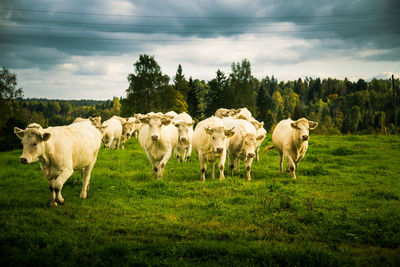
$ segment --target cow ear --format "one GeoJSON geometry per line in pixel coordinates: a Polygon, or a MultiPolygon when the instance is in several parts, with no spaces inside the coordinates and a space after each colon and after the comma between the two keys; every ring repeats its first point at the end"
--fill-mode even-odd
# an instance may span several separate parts
{"type": "Polygon", "coordinates": [[[174,121],[172,122],[174,126],[179,127],[180,126],[179,122],[174,121]]]}
{"type": "Polygon", "coordinates": [[[235,131],[233,131],[234,127],[233,128],[229,130],[225,130],[224,133],[226,137],[232,137],[235,133],[235,131]]]}
{"type": "Polygon", "coordinates": [[[14,132],[17,136],[18,138],[22,139],[24,135],[24,133],[25,131],[17,127],[14,127],[14,132]]]}
{"type": "Polygon", "coordinates": [[[204,128],[205,132],[210,135],[212,135],[213,132],[212,129],[211,130],[208,126],[207,128],[204,128]]]}
{"type": "Polygon", "coordinates": [[[255,120],[253,121],[251,121],[251,123],[255,128],[256,130],[260,128],[261,128],[262,125],[257,121],[255,120]]]}
{"type": "Polygon", "coordinates": [[[297,129],[297,122],[293,122],[290,124],[292,128],[297,129]]]}
{"type": "Polygon", "coordinates": [[[41,136],[42,141],[46,141],[50,139],[49,138],[51,137],[51,134],[47,132],[44,132],[41,136]]]}
{"type": "Polygon", "coordinates": [[[162,118],[162,122],[161,120],[162,124],[162,125],[166,126],[170,124],[172,121],[171,119],[167,118],[162,118]]]}
{"type": "Polygon", "coordinates": [[[144,124],[148,124],[149,122],[149,118],[147,117],[139,117],[139,121],[144,124]]]}
{"type": "Polygon", "coordinates": [[[262,121],[260,124],[260,128],[262,128],[264,126],[264,122],[262,121]]]}
{"type": "Polygon", "coordinates": [[[313,130],[318,126],[318,122],[310,121],[309,122],[309,129],[311,130],[313,130]]]}
{"type": "Polygon", "coordinates": [[[260,135],[256,137],[256,140],[259,141],[264,139],[266,137],[264,135],[260,135]]]}

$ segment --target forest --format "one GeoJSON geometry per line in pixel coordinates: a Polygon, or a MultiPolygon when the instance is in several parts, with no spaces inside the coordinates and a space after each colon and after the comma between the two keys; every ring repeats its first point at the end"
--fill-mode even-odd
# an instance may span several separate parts
{"type": "Polygon", "coordinates": [[[347,79],[341,80],[333,78],[322,79],[309,77],[290,81],[278,81],[273,75],[258,79],[252,75],[250,62],[246,59],[231,64],[231,73],[227,74],[218,69],[214,78],[208,81],[185,77],[182,66],[178,65],[176,73],[172,78],[163,73],[154,56],[144,54],[133,64],[134,70],[127,76],[128,84],[125,97],[115,97],[111,100],[104,101],[88,100],[67,100],[27,99],[23,98],[23,89],[18,87],[16,74],[3,67],[0,73],[0,151],[12,150],[20,147],[20,142],[11,131],[15,125],[21,128],[32,122],[36,122],[45,127],[69,124],[77,117],[101,116],[104,121],[114,115],[129,117],[136,113],[142,113],[174,110],[178,112],[188,112],[197,122],[214,114],[215,110],[221,107],[228,108],[247,107],[256,119],[264,122],[264,127],[271,133],[278,121],[287,118],[297,119],[302,117],[320,122],[315,134],[395,134],[399,116],[399,100],[397,96],[399,85],[399,79],[394,80],[394,91],[391,79],[375,79],[368,81],[361,79],[355,82],[347,79]]]}

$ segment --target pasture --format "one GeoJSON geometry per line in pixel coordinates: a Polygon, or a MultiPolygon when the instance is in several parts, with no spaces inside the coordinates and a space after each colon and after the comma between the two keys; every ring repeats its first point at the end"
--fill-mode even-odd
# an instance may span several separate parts
{"type": "MultiPolygon", "coordinates": [[[[260,161],[252,164],[252,182],[245,181],[245,171],[242,164],[240,174],[233,177],[228,176],[224,181],[211,180],[208,168],[205,182],[200,182],[199,161],[194,153],[189,163],[182,165],[171,159],[166,166],[163,181],[154,181],[151,166],[136,139],[129,139],[125,151],[101,150],[93,171],[87,200],[79,199],[82,182],[79,173],[75,173],[66,183],[63,190],[66,205],[49,208],[50,194],[47,183],[37,163],[25,165],[19,163],[20,150],[0,153],[0,245],[0,265],[78,266],[83,265],[209,265],[214,266],[227,265],[248,266],[254,265],[393,266],[400,266],[400,139],[393,136],[311,136],[309,150],[296,171],[298,178],[294,182],[288,174],[279,174],[277,152],[273,150],[261,156],[260,161]]],[[[271,137],[267,136],[262,148],[271,142],[271,137]]]]}

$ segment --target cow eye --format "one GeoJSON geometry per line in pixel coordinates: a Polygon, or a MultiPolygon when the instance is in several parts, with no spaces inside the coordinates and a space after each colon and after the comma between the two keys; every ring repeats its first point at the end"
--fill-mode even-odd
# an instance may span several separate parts
{"type": "Polygon", "coordinates": [[[33,143],[32,146],[37,146],[37,143],[33,143]]]}
{"type": "Polygon", "coordinates": [[[215,137],[212,137],[213,140],[215,140],[215,137]]]}

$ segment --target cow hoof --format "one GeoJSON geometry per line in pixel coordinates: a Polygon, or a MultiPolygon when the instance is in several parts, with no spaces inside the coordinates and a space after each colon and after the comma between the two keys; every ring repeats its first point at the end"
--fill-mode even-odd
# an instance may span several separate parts
{"type": "Polygon", "coordinates": [[[81,200],[82,199],[86,199],[87,195],[87,192],[81,192],[80,195],[81,200]]]}
{"type": "Polygon", "coordinates": [[[59,200],[61,199],[57,199],[57,203],[61,205],[64,205],[65,201],[64,199],[59,200]]]}
{"type": "Polygon", "coordinates": [[[54,207],[58,205],[56,201],[52,201],[50,204],[51,207],[54,207]]]}

